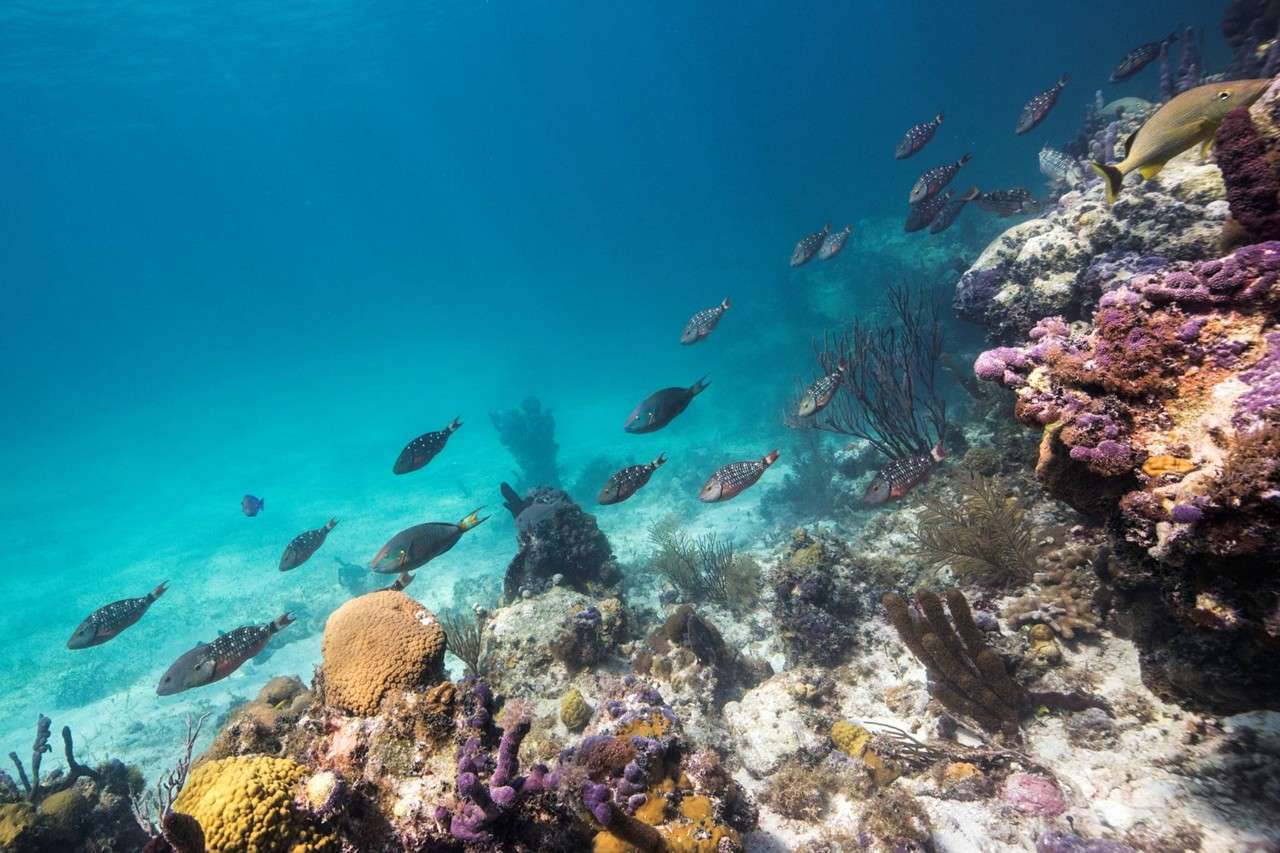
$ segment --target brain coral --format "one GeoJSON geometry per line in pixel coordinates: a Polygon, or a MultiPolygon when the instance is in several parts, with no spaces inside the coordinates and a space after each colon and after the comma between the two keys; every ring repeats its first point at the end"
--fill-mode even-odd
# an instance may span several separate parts
{"type": "Polygon", "coordinates": [[[339,850],[336,838],[318,827],[294,803],[294,789],[307,773],[304,767],[289,759],[260,756],[239,756],[206,762],[192,771],[174,806],[175,811],[191,815],[204,829],[207,853],[326,853],[339,850]]]}
{"type": "Polygon", "coordinates": [[[400,591],[384,590],[353,598],[332,613],[326,623],[322,642],[324,697],[327,705],[364,716],[374,715],[387,691],[429,686],[442,680],[445,633],[434,615],[400,591]]]}

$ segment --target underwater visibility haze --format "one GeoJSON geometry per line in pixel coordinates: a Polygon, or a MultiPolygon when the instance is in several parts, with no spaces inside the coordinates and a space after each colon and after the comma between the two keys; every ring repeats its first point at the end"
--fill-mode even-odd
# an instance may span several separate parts
{"type": "Polygon", "coordinates": [[[1269,2],[713,4],[47,1],[0,6],[1,175],[0,588],[0,752],[0,849],[18,851],[938,851],[1280,850],[1280,570],[1280,86],[1280,15],[1269,2]]]}

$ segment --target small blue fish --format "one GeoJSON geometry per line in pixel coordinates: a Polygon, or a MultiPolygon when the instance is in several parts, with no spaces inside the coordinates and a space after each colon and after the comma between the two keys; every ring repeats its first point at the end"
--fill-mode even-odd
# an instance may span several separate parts
{"type": "Polygon", "coordinates": [[[265,499],[256,497],[250,494],[245,494],[242,498],[241,505],[242,511],[246,517],[255,517],[265,506],[265,499]]]}

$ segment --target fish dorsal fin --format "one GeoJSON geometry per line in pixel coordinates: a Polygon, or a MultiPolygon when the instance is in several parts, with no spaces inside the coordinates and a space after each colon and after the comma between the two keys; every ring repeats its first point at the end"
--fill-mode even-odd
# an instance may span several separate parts
{"type": "Polygon", "coordinates": [[[1121,159],[1126,158],[1133,149],[1133,145],[1136,138],[1141,129],[1141,127],[1127,136],[1124,142],[1124,153],[1121,159]]]}
{"type": "Polygon", "coordinates": [[[225,636],[226,632],[218,629],[217,633],[218,637],[220,637],[225,636]]]}

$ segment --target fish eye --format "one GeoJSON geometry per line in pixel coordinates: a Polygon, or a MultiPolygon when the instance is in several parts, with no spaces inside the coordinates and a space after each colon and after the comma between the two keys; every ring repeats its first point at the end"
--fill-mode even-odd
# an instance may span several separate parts
{"type": "Polygon", "coordinates": [[[1227,101],[1231,96],[1231,92],[1228,90],[1223,90],[1216,95],[1217,99],[1221,101],[1227,101]]]}

